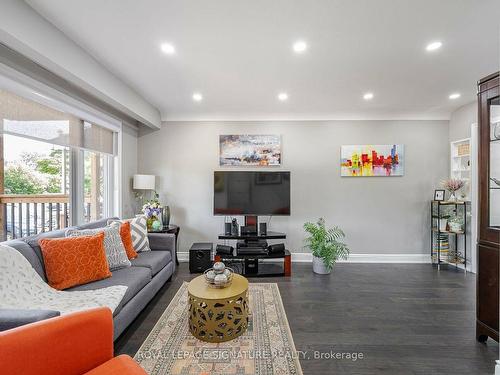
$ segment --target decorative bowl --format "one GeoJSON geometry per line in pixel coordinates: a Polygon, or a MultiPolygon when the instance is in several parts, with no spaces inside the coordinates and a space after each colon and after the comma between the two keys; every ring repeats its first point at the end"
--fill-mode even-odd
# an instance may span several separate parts
{"type": "Polygon", "coordinates": [[[208,269],[204,272],[204,277],[206,282],[208,286],[221,289],[231,285],[233,277],[234,272],[230,267],[225,267],[223,263],[218,262],[216,267],[208,269]]]}

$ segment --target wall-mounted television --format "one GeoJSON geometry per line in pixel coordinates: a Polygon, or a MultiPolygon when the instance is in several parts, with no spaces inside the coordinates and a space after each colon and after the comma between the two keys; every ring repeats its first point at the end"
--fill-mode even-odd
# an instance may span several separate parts
{"type": "Polygon", "coordinates": [[[264,216],[269,215],[290,215],[290,172],[272,171],[267,172],[249,171],[214,171],[214,215],[260,215],[264,216]]]}

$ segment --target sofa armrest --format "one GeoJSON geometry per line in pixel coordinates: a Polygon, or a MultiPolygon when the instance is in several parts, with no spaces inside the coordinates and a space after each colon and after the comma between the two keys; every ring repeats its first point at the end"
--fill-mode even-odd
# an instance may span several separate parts
{"type": "Polygon", "coordinates": [[[172,259],[174,266],[175,271],[176,247],[176,238],[175,234],[169,233],[148,233],[149,244],[152,251],[170,251],[172,259]]]}
{"type": "Polygon", "coordinates": [[[63,375],[78,375],[83,374],[109,360],[113,357],[113,323],[111,310],[107,308],[99,308],[70,314],[26,325],[6,331],[0,332],[0,367],[2,373],[9,374],[35,375],[40,374],[63,375]]]}
{"type": "Polygon", "coordinates": [[[60,312],[55,310],[17,309],[0,309],[0,331],[3,331],[14,328],[31,323],[59,316],[60,312]]]}

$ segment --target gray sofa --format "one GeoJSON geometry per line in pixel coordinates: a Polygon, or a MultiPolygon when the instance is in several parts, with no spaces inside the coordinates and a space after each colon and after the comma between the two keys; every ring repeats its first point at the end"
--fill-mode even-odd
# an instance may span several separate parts
{"type": "MultiPolygon", "coordinates": [[[[114,313],[114,336],[115,340],[136,317],[160,289],[172,276],[175,270],[175,238],[174,234],[158,233],[150,233],[148,237],[152,251],[139,253],[138,257],[131,261],[132,267],[120,269],[112,272],[112,277],[67,289],[68,291],[77,290],[92,290],[117,285],[124,285],[128,287],[127,291],[120,304],[114,313]]],[[[66,229],[48,232],[34,236],[8,241],[3,243],[18,250],[27,259],[42,278],[47,282],[41,250],[38,241],[43,238],[51,238],[64,237],[66,229]]],[[[0,328],[10,328],[15,325],[21,325],[25,315],[25,323],[41,320],[50,317],[50,311],[40,311],[39,317],[34,311],[24,311],[0,310],[0,328]]],[[[71,228],[86,229],[105,227],[108,218],[71,228]]],[[[59,312],[54,312],[57,316],[59,312]]]]}

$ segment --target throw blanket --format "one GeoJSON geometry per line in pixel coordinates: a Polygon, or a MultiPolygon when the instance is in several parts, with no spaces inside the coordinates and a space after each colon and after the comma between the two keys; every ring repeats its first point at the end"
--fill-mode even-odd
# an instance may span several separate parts
{"type": "Polygon", "coordinates": [[[59,291],[49,286],[33,268],[26,258],[15,249],[4,245],[0,245],[0,308],[17,309],[45,309],[56,310],[63,314],[84,310],[95,307],[109,307],[113,312],[117,308],[127,289],[127,286],[115,286],[87,291],[59,291]]]}

